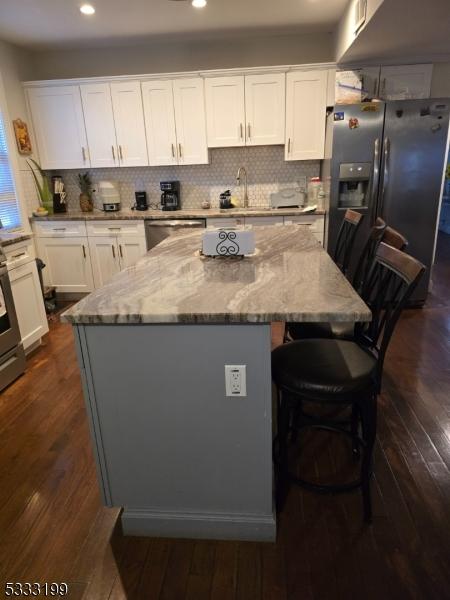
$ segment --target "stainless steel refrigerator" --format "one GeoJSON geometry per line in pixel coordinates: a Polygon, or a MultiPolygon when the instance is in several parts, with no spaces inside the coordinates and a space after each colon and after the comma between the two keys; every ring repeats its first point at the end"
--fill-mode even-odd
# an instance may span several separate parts
{"type": "Polygon", "coordinates": [[[444,169],[448,152],[450,99],[424,99],[365,103],[353,105],[336,105],[328,118],[327,135],[332,135],[332,141],[328,137],[329,159],[324,161],[322,175],[328,186],[329,201],[328,246],[329,252],[333,250],[345,210],[349,208],[363,213],[364,217],[353,256],[356,261],[370,228],[379,215],[389,225],[400,231],[409,241],[408,252],[426,265],[427,271],[412,299],[413,304],[422,304],[427,296],[434,257],[440,208],[444,181],[444,169]]]}

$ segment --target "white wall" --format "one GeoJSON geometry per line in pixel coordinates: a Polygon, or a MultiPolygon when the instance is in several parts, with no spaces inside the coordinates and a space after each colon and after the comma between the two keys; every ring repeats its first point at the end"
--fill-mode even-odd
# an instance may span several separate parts
{"type": "Polygon", "coordinates": [[[323,62],[333,61],[333,36],[329,33],[303,34],[297,33],[286,35],[234,36],[207,40],[161,41],[144,44],[92,48],[60,49],[33,53],[33,68],[32,79],[46,79],[173,72],[182,71],[231,68],[323,62]]]}

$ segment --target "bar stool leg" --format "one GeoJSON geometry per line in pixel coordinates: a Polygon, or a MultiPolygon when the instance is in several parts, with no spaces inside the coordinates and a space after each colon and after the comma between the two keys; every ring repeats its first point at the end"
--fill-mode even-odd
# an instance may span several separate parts
{"type": "Polygon", "coordinates": [[[372,511],[371,492],[370,488],[373,463],[373,449],[376,437],[377,405],[377,398],[374,393],[360,403],[359,410],[360,408],[363,437],[365,443],[362,460],[361,471],[361,477],[363,504],[364,518],[367,523],[372,523],[372,511]]]}

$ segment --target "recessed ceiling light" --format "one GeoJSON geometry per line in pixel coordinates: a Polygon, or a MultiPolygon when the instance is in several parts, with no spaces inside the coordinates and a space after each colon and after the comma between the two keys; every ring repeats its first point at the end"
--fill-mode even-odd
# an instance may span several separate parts
{"type": "Polygon", "coordinates": [[[80,8],[80,12],[84,14],[85,15],[92,15],[95,13],[95,9],[92,5],[88,4],[83,4],[80,8]]]}
{"type": "Polygon", "coordinates": [[[207,0],[192,0],[192,6],[196,7],[197,8],[202,8],[206,6],[207,2],[207,0]]]}

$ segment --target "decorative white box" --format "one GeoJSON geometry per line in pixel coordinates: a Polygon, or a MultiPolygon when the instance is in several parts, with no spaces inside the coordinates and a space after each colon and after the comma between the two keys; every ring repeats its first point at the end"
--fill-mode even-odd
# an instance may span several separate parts
{"type": "Polygon", "coordinates": [[[255,236],[254,231],[249,229],[224,228],[222,229],[208,229],[203,233],[202,240],[202,254],[208,256],[243,256],[255,253],[255,236]]]}

